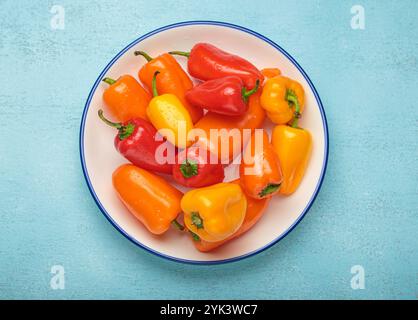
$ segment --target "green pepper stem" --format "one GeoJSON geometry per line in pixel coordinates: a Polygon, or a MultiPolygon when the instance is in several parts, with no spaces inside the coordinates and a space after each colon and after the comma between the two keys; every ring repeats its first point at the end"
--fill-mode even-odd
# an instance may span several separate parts
{"type": "Polygon", "coordinates": [[[186,159],[180,166],[180,170],[184,178],[189,178],[198,174],[198,166],[197,162],[186,159]]]}
{"type": "Polygon", "coordinates": [[[260,80],[258,78],[257,80],[254,88],[248,91],[247,90],[244,86],[243,88],[242,91],[242,96],[244,101],[247,102],[249,97],[255,93],[256,93],[258,89],[260,84],[260,80]]]}
{"type": "Polygon", "coordinates": [[[259,194],[260,197],[263,198],[277,191],[279,188],[281,184],[268,184],[259,194]]]}
{"type": "Polygon", "coordinates": [[[294,118],[292,122],[291,127],[296,128],[298,127],[298,121],[300,117],[300,106],[297,95],[296,94],[293,90],[287,90],[285,99],[289,102],[293,103],[293,104],[295,107],[294,118]]]}
{"type": "Polygon", "coordinates": [[[98,110],[98,115],[101,120],[110,126],[115,128],[119,130],[122,129],[123,125],[120,123],[111,122],[111,121],[106,118],[105,117],[103,114],[103,110],[101,109],[98,110]]]}
{"type": "Polygon", "coordinates": [[[199,212],[191,212],[191,218],[192,224],[196,226],[197,229],[202,229],[203,227],[203,219],[200,217],[199,212]]]}
{"type": "Polygon", "coordinates": [[[179,230],[182,231],[184,230],[184,226],[182,225],[176,220],[176,219],[172,221],[172,225],[179,230]]]}
{"type": "Polygon", "coordinates": [[[171,52],[167,52],[172,55],[177,55],[184,56],[188,58],[190,57],[190,52],[178,51],[169,51],[171,52]]]}
{"type": "Polygon", "coordinates": [[[145,52],[143,51],[135,51],[134,54],[136,56],[140,55],[144,57],[148,62],[154,59],[145,52]]]}
{"type": "Polygon", "coordinates": [[[130,136],[131,136],[134,131],[135,127],[135,125],[131,123],[124,125],[122,123],[118,123],[112,122],[106,118],[104,117],[102,108],[98,111],[98,115],[100,119],[110,126],[116,128],[119,132],[118,136],[121,141],[130,136]]]}
{"type": "Polygon", "coordinates": [[[102,80],[102,81],[110,85],[114,85],[112,84],[116,83],[116,80],[115,80],[111,78],[107,77],[102,80]]]}
{"type": "Polygon", "coordinates": [[[160,71],[156,71],[154,74],[152,81],[152,87],[153,97],[154,97],[158,96],[158,92],[156,83],[156,79],[157,75],[161,72],[160,71]]]}
{"type": "Polygon", "coordinates": [[[200,241],[201,240],[199,236],[193,232],[189,230],[190,234],[191,234],[194,241],[200,241]]]}

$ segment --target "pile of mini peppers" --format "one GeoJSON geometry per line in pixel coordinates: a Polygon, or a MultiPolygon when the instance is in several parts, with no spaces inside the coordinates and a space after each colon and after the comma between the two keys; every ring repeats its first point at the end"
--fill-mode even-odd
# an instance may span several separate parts
{"type": "Polygon", "coordinates": [[[139,83],[132,75],[122,75],[118,79],[104,78],[106,85],[103,96],[106,111],[113,120],[106,118],[102,109],[98,110],[98,117],[107,125],[117,130],[114,142],[116,150],[131,163],[117,167],[112,176],[113,186],[120,200],[127,208],[152,234],[159,235],[164,233],[172,226],[188,233],[199,251],[208,252],[241,235],[254,226],[264,213],[272,196],[279,194],[287,196],[295,192],[301,182],[307,167],[312,147],[312,138],[308,130],[298,127],[298,121],[304,110],[305,99],[304,90],[300,83],[282,75],[278,68],[268,68],[260,71],[250,62],[236,55],[224,51],[208,43],[197,43],[190,52],[172,51],[153,58],[144,51],[135,51],[135,55],[147,60],[138,72],[139,83]],[[212,148],[220,149],[224,140],[219,136],[216,141],[207,141],[212,129],[241,132],[242,145],[237,147],[230,142],[227,154],[217,155],[217,161],[210,161],[215,156],[212,148]],[[240,179],[225,183],[224,167],[239,155],[244,159],[252,158],[250,162],[240,161],[240,179]],[[256,148],[256,129],[262,129],[266,115],[274,125],[271,142],[266,132],[261,131],[262,148],[256,148]],[[195,128],[206,134],[189,141],[180,139],[179,127],[181,122],[186,134],[195,128]],[[175,164],[158,163],[155,152],[162,149],[165,156],[170,153],[175,156],[175,164]],[[187,57],[187,73],[200,82],[194,86],[193,81],[176,60],[175,55],[187,57]],[[184,194],[168,182],[164,175],[170,175],[175,182],[191,189],[184,194]],[[252,133],[250,138],[244,141],[243,129],[250,129],[252,133]],[[170,129],[173,135],[164,135],[162,129],[170,129]],[[179,223],[178,218],[182,212],[184,224],[179,223]]]}

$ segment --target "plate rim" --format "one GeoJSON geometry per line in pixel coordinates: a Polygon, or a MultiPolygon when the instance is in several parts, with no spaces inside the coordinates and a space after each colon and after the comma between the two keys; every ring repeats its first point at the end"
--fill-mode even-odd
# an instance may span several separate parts
{"type": "Polygon", "coordinates": [[[91,195],[102,213],[111,224],[126,238],[139,247],[152,254],[165,259],[181,263],[199,265],[211,265],[235,262],[251,257],[264,251],[272,247],[285,237],[302,221],[314,202],[321,188],[325,175],[328,163],[329,145],[329,137],[327,120],[321,99],[315,87],[307,74],[295,59],[285,50],[273,41],[257,32],[242,26],[226,22],[210,20],[193,20],[174,23],[158,28],[143,35],[137,38],[115,55],[102,71],[99,75],[90,91],[85,104],[81,120],[79,135],[79,148],[81,165],[84,177],[91,195]],[[241,31],[252,35],[269,44],[286,56],[290,61],[301,73],[309,85],[313,93],[318,104],[321,116],[324,133],[324,159],[321,170],[320,177],[313,194],[306,206],[292,225],[276,238],[265,245],[248,253],[231,258],[207,261],[201,260],[193,260],[180,258],[165,254],[145,245],[131,236],[121,227],[116,222],[106,210],[100,201],[94,189],[90,179],[85,161],[84,148],[84,133],[86,118],[94,92],[95,92],[103,77],[114,63],[127,51],[135,45],[148,38],[163,31],[189,25],[211,25],[227,27],[241,31]]]}

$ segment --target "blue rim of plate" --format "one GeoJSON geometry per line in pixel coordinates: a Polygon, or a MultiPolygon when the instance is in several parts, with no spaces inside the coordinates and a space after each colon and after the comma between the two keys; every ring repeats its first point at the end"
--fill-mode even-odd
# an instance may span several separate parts
{"type": "Polygon", "coordinates": [[[329,148],[329,140],[327,120],[321,100],[312,82],[303,69],[290,54],[273,41],[258,33],[242,26],[224,22],[199,20],[200,21],[188,21],[171,24],[157,29],[146,34],[138,38],[132,42],[122,50],[111,60],[100,74],[90,91],[88,98],[85,105],[81,121],[79,139],[80,157],[83,173],[87,183],[90,192],[98,207],[110,223],[124,236],[129,240],[138,246],[155,255],[169,260],[188,264],[203,265],[223,264],[224,263],[235,262],[253,256],[266,250],[274,245],[286,236],[299,224],[311,207],[317,196],[322,185],[327,167],[329,148]],[[325,141],[325,154],[319,181],[313,194],[307,205],[297,219],[288,229],[275,239],[261,248],[237,257],[219,260],[206,261],[182,259],[161,253],[141,243],[125,232],[112,218],[101,203],[93,187],[88,174],[85,161],[84,148],[84,131],[86,118],[90,103],[94,93],[104,76],[110,68],[125,52],[145,39],[166,30],[189,25],[211,25],[227,27],[245,32],[254,36],[266,42],[275,48],[287,57],[302,74],[308,83],[318,103],[322,119],[325,141]]]}

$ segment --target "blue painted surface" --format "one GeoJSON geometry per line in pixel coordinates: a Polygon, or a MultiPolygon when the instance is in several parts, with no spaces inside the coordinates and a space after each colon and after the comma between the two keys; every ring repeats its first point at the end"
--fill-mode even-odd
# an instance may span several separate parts
{"type": "Polygon", "coordinates": [[[0,73],[4,79],[0,88],[0,210],[0,298],[249,298],[380,298],[415,299],[418,294],[417,278],[418,270],[417,234],[418,194],[418,106],[418,64],[417,21],[418,1],[297,1],[266,1],[262,4],[249,1],[212,1],[197,5],[195,1],[125,1],[117,6],[111,1],[21,1],[18,7],[14,1],[4,0],[0,2],[0,73]],[[141,250],[121,236],[100,213],[89,193],[80,168],[78,149],[78,131],[84,102],[97,75],[116,53],[138,36],[161,26],[179,21],[196,19],[225,21],[248,27],[272,39],[294,56],[311,78],[319,92],[327,112],[330,134],[330,159],[326,178],[321,191],[309,214],[293,232],[277,245],[262,254],[233,264],[207,267],[185,265],[166,261],[141,250]],[[66,16],[64,30],[50,30],[50,9],[53,4],[63,5],[66,16]],[[366,11],[366,30],[352,30],[350,8],[355,4],[362,4],[366,11]],[[50,286],[50,267],[57,264],[65,266],[65,290],[52,290],[50,286]],[[365,268],[366,289],[352,290],[350,268],[358,263],[365,268]]]}

